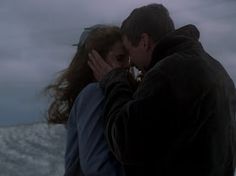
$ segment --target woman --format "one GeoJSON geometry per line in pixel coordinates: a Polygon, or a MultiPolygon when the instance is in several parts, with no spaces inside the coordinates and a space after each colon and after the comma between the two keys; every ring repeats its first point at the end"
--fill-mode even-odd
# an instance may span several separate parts
{"type": "Polygon", "coordinates": [[[89,58],[88,54],[94,50],[98,51],[100,55],[104,58],[107,63],[111,62],[112,59],[115,59],[117,64],[123,67],[128,67],[129,63],[127,53],[122,43],[121,34],[118,27],[107,26],[103,25],[96,25],[85,29],[80,38],[77,51],[72,61],[67,69],[59,77],[54,84],[48,86],[46,90],[52,93],[53,101],[50,106],[48,112],[48,122],[55,124],[65,124],[67,129],[67,141],[65,157],[65,176],[81,175],[90,176],[88,175],[105,176],[124,176],[122,167],[114,157],[110,151],[103,132],[104,130],[102,114],[103,108],[103,101],[104,95],[94,77],[92,72],[87,63],[89,58]]]}

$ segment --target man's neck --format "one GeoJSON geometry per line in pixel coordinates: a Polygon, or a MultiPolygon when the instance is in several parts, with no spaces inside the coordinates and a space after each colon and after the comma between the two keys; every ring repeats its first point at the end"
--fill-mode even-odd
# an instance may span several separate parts
{"type": "Polygon", "coordinates": [[[153,52],[157,44],[158,43],[153,43],[150,48],[147,59],[147,63],[144,67],[142,71],[144,73],[148,71],[149,68],[150,70],[150,65],[152,61],[153,57],[152,59],[153,55],[153,52]]]}

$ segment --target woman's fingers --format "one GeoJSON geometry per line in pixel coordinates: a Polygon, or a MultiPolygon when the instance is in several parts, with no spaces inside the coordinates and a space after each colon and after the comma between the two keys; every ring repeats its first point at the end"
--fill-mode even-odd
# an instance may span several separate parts
{"type": "Polygon", "coordinates": [[[100,80],[99,75],[100,75],[99,71],[94,65],[94,63],[89,60],[88,63],[89,67],[92,69],[93,73],[94,76],[96,80],[100,80]]]}
{"type": "Polygon", "coordinates": [[[88,64],[93,71],[94,75],[97,80],[101,80],[108,72],[112,70],[112,67],[104,61],[104,60],[99,54],[97,51],[93,50],[92,53],[89,53],[89,59],[88,64]]]}
{"type": "Polygon", "coordinates": [[[92,51],[90,54],[90,58],[91,62],[93,62],[95,66],[99,69],[103,69],[109,67],[109,66],[100,55],[97,51],[93,50],[92,51]]]}
{"type": "Polygon", "coordinates": [[[90,54],[90,57],[93,62],[94,63],[98,66],[96,67],[103,67],[104,66],[104,62],[103,64],[104,60],[103,59],[97,51],[93,50],[92,51],[90,54]]]}

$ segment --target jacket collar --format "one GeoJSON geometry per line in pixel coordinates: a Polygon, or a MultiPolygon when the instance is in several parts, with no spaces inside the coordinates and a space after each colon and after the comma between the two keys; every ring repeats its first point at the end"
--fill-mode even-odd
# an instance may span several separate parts
{"type": "Polygon", "coordinates": [[[154,66],[157,62],[170,55],[174,53],[182,50],[197,43],[199,43],[198,42],[200,35],[199,31],[196,26],[190,24],[185,26],[184,26],[168,34],[159,41],[153,51],[152,55],[152,59],[147,70],[148,70],[154,66]]]}

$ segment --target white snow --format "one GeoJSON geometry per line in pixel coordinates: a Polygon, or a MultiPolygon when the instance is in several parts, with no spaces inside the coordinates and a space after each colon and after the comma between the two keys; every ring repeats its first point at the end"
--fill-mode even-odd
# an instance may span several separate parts
{"type": "Polygon", "coordinates": [[[25,125],[6,127],[0,127],[0,176],[62,176],[64,172],[64,163],[65,141],[66,133],[64,126],[60,125],[49,125],[42,123],[37,124],[25,125]]]}

